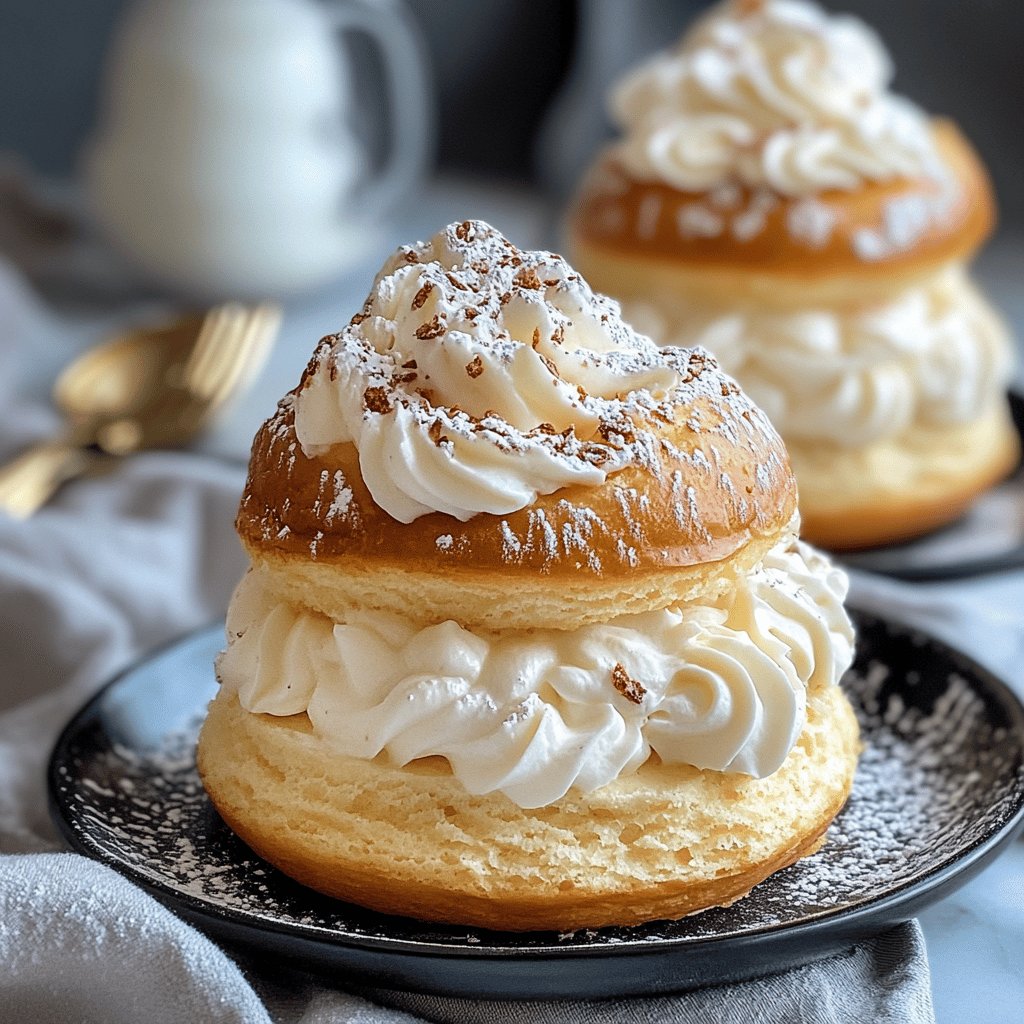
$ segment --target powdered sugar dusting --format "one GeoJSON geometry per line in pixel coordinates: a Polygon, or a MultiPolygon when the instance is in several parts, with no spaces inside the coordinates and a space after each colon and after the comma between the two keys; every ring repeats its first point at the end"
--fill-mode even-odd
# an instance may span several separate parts
{"type": "Polygon", "coordinates": [[[716,237],[722,234],[725,224],[723,216],[717,212],[700,203],[689,203],[680,207],[677,216],[677,224],[679,233],[682,238],[716,237]]]}
{"type": "Polygon", "coordinates": [[[947,171],[938,177],[938,190],[909,192],[892,198],[884,205],[881,223],[876,227],[863,227],[853,233],[851,241],[854,252],[862,261],[873,262],[886,259],[912,248],[935,226],[947,223],[961,195],[959,186],[952,174],[947,171]]]}
{"type": "Polygon", "coordinates": [[[788,230],[793,238],[803,241],[811,248],[821,248],[827,245],[838,222],[838,216],[833,208],[813,197],[800,200],[788,209],[786,222],[788,230]]]}
{"type": "Polygon", "coordinates": [[[735,238],[740,241],[747,241],[761,234],[766,225],[768,215],[779,203],[778,197],[766,189],[758,189],[752,194],[748,208],[733,218],[732,231],[735,238]]]}
{"type": "Polygon", "coordinates": [[[341,470],[337,470],[332,474],[333,488],[333,493],[324,518],[328,526],[339,515],[344,515],[351,503],[353,496],[352,490],[345,483],[343,474],[341,470]]]}
{"type": "Polygon", "coordinates": [[[742,244],[760,238],[769,228],[769,218],[779,211],[778,222],[790,241],[812,251],[822,249],[839,238],[855,257],[866,262],[877,262],[909,251],[932,230],[949,223],[963,194],[953,174],[943,166],[918,181],[914,188],[889,198],[881,207],[876,221],[864,224],[851,231],[843,225],[844,215],[837,206],[814,195],[792,199],[781,197],[764,188],[746,194],[741,204],[723,208],[714,201],[717,190],[698,200],[682,194],[666,198],[654,187],[638,181],[629,194],[597,192],[589,178],[582,192],[587,227],[607,237],[669,244],[674,237],[686,242],[730,237],[742,244]]]}
{"type": "MultiPolygon", "coordinates": [[[[977,801],[977,791],[1004,755],[1005,732],[986,723],[984,701],[960,673],[949,673],[947,684],[928,714],[907,702],[901,693],[891,691],[891,669],[882,661],[873,661],[857,676],[847,680],[848,687],[859,692],[862,722],[870,727],[871,740],[861,756],[856,784],[849,804],[830,832],[828,855],[813,857],[784,873],[779,882],[789,898],[824,909],[845,904],[876,882],[879,871],[885,872],[894,886],[916,877],[923,861],[963,844],[972,829],[961,813],[977,801]],[[966,762],[963,753],[979,743],[966,762]],[[870,861],[863,854],[870,847],[870,861]]],[[[996,794],[993,808],[998,814],[1001,802],[996,794]]],[[[1003,810],[1008,812],[1010,800],[1006,793],[1003,810]]]]}
{"type": "Polygon", "coordinates": [[[500,526],[502,535],[503,557],[505,561],[513,561],[522,553],[522,543],[518,537],[511,529],[506,519],[502,520],[500,526]]]}

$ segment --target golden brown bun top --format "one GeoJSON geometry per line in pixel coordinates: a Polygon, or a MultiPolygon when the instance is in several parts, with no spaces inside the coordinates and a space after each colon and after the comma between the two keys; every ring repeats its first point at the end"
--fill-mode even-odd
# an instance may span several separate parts
{"type": "Polygon", "coordinates": [[[796,507],[796,487],[783,444],[762,413],[719,370],[711,358],[695,352],[690,361],[696,374],[707,374],[722,394],[712,397],[706,388],[661,431],[651,469],[633,465],[612,474],[602,486],[568,486],[508,515],[477,514],[464,523],[444,513],[428,514],[404,525],[376,506],[362,481],[355,446],[340,443],[314,459],[305,455],[295,435],[293,391],[257,434],[236,526],[250,555],[298,556],[321,564],[355,559],[368,568],[392,566],[443,573],[464,569],[508,575],[617,576],[661,567],[692,566],[729,557],[756,537],[777,536],[790,522],[796,507]]]}
{"type": "Polygon", "coordinates": [[[570,213],[569,230],[573,247],[591,246],[621,255],[634,254],[668,261],[785,277],[815,278],[836,274],[876,277],[968,258],[990,233],[996,216],[989,177],[969,142],[950,121],[935,120],[933,129],[937,150],[950,176],[942,181],[929,178],[869,183],[854,191],[829,190],[811,197],[790,198],[762,189],[755,192],[739,186],[707,193],[684,192],[658,182],[633,179],[609,151],[599,158],[570,213]]]}

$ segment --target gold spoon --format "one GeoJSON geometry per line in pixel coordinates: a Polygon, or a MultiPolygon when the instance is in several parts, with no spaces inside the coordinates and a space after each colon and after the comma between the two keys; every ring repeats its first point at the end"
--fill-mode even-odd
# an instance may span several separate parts
{"type": "Polygon", "coordinates": [[[61,484],[82,474],[102,454],[120,456],[144,449],[185,445],[207,425],[213,412],[262,366],[280,324],[280,309],[267,304],[252,308],[230,303],[202,315],[189,315],[160,328],[124,333],[84,353],[63,370],[54,387],[53,398],[68,424],[62,437],[37,444],[0,469],[0,508],[18,518],[27,518],[50,498],[61,484]]]}

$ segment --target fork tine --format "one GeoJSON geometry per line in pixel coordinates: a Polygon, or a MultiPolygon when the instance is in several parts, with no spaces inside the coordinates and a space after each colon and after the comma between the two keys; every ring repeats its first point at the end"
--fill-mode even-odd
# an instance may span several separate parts
{"type": "Polygon", "coordinates": [[[244,313],[244,308],[236,303],[227,303],[210,310],[204,320],[198,337],[183,370],[182,377],[187,386],[189,381],[200,381],[214,374],[216,364],[223,354],[223,336],[244,313]]]}
{"type": "Polygon", "coordinates": [[[222,401],[243,382],[250,382],[261,369],[273,339],[276,335],[281,317],[279,308],[270,304],[263,304],[252,311],[238,344],[233,365],[223,372],[221,382],[216,401],[222,401]]]}
{"type": "Polygon", "coordinates": [[[184,370],[182,382],[193,393],[205,398],[217,387],[225,369],[229,368],[234,358],[234,353],[248,317],[247,309],[232,304],[221,308],[219,314],[215,319],[200,351],[195,352],[195,359],[190,359],[184,370]]]}
{"type": "Polygon", "coordinates": [[[282,309],[274,303],[262,303],[254,309],[247,340],[247,351],[241,365],[242,371],[235,381],[252,381],[262,368],[269,354],[280,327],[282,316],[282,309]]]}
{"type": "Polygon", "coordinates": [[[207,312],[202,321],[198,335],[182,372],[183,377],[193,373],[198,365],[207,357],[211,342],[211,337],[216,335],[223,313],[224,307],[216,307],[207,312]]]}
{"type": "Polygon", "coordinates": [[[222,331],[220,339],[220,350],[217,357],[208,363],[207,372],[199,379],[186,382],[191,390],[213,406],[219,404],[225,391],[236,373],[236,367],[240,359],[244,357],[245,341],[249,318],[246,316],[233,322],[222,331]]]}
{"type": "Polygon", "coordinates": [[[278,307],[265,303],[257,307],[243,310],[241,315],[224,328],[216,346],[218,356],[204,361],[201,367],[202,375],[189,375],[185,382],[189,388],[209,402],[211,407],[222,403],[238,386],[241,381],[254,377],[262,365],[280,323],[281,313],[278,307]]]}

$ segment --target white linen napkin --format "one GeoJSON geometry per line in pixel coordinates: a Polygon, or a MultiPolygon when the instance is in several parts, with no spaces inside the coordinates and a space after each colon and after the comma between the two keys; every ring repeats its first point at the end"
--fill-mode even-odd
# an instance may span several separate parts
{"type": "MultiPolygon", "coordinates": [[[[46,814],[44,767],[50,749],[62,725],[93,690],[144,652],[220,616],[245,563],[232,526],[243,468],[186,454],[152,453],[129,458],[105,475],[73,483],[27,523],[0,516],[0,606],[5,638],[0,653],[0,966],[0,1018],[23,1021],[219,1021],[386,1024],[415,1021],[513,1022],[543,1019],[575,1024],[621,1021],[728,1021],[774,1022],[933,1021],[927,960],[919,928],[909,923],[840,956],[771,977],[674,996],[643,999],[549,1003],[485,1003],[382,991],[358,995],[282,970],[249,967],[249,980],[217,946],[113,871],[63,849],[46,814]]],[[[0,261],[0,456],[54,428],[55,416],[44,404],[17,399],[15,382],[38,347],[40,334],[58,338],[61,324],[39,304],[14,271],[0,261]]]]}
{"type": "Polygon", "coordinates": [[[0,857],[0,1018],[24,1022],[79,1022],[93,1024],[174,1024],[189,1021],[219,1024],[270,1024],[268,1012],[239,969],[203,936],[184,925],[176,916],[111,869],[76,854],[55,853],[0,857]]]}
{"type": "Polygon", "coordinates": [[[732,1020],[759,1024],[861,1022],[918,1022],[932,1019],[927,973],[915,965],[925,958],[920,936],[909,924],[838,957],[752,982],[718,987],[681,996],[605,1001],[494,1003],[390,992],[373,993],[379,1002],[303,980],[264,979],[255,983],[262,1000],[239,968],[212,943],[114,871],[73,853],[0,857],[0,1018],[40,1024],[179,1024],[184,1021],[223,1024],[410,1024],[421,1021],[502,1024],[548,1021],[552,1024],[717,1024],[732,1020]]]}

